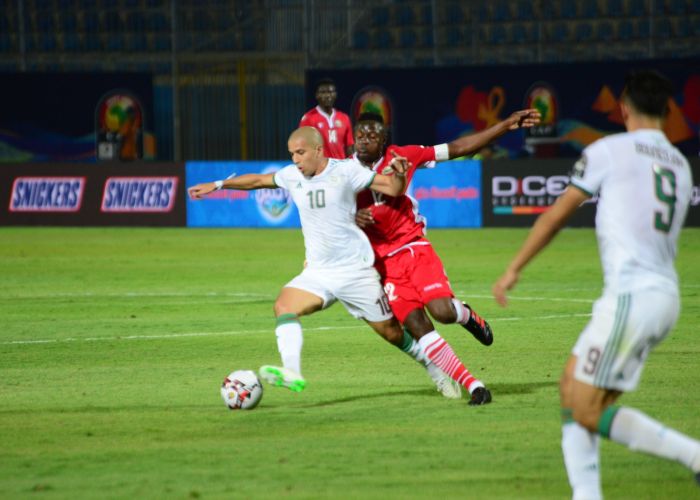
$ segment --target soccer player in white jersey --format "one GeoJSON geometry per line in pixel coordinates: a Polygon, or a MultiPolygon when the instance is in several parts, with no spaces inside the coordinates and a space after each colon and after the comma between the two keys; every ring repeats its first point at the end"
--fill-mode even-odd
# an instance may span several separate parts
{"type": "Polygon", "coordinates": [[[289,136],[288,147],[294,163],[272,174],[247,174],[229,179],[195,185],[187,189],[191,198],[198,199],[221,188],[245,190],[281,187],[289,191],[299,211],[306,250],[306,266],[302,272],[283,287],[274,305],[277,342],[283,365],[279,367],[266,365],[260,368],[261,377],[273,385],[286,387],[297,392],[304,389],[306,382],[301,373],[301,354],[303,338],[299,317],[324,309],[338,299],[354,317],[364,319],[377,333],[425,366],[433,378],[443,373],[434,374],[438,369],[429,361],[418,343],[412,338],[407,346],[403,330],[392,313],[374,266],[374,254],[368,238],[355,223],[356,193],[369,188],[393,197],[402,194],[406,186],[405,173],[408,167],[405,158],[397,156],[391,165],[394,172],[390,175],[380,175],[366,169],[353,159],[341,160],[325,158],[323,151],[323,138],[314,127],[300,127],[289,136]]]}
{"type": "Polygon", "coordinates": [[[600,478],[599,447],[600,436],[625,445],[631,449],[678,461],[692,470],[700,484],[700,442],[665,426],[636,409],[615,404],[621,394],[636,389],[648,352],[666,337],[676,322],[680,308],[678,280],[674,265],[678,237],[686,215],[693,185],[688,161],[668,140],[662,131],[673,86],[664,76],[652,71],[640,71],[627,78],[620,105],[627,132],[606,137],[588,146],[573,169],[570,185],[550,209],[538,218],[520,250],[493,287],[494,296],[501,305],[506,306],[506,292],[515,286],[523,268],[548,244],[578,207],[593,194],[599,195],[596,219],[596,231],[604,275],[604,288],[601,298],[595,303],[591,320],[581,334],[566,364],[560,384],[562,412],[562,452],[574,499],[596,499],[602,497],[600,478]]]}

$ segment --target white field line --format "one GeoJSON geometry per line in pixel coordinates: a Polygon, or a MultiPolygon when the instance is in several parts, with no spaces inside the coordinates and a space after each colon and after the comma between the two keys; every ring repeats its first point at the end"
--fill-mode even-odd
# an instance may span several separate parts
{"type": "MultiPolygon", "coordinates": [[[[60,339],[44,339],[22,340],[6,341],[0,342],[0,345],[16,345],[47,344],[77,342],[115,341],[130,340],[179,339],[177,338],[232,336],[268,333],[272,333],[273,329],[265,329],[263,330],[250,330],[215,332],[203,332],[181,333],[149,335],[136,335],[120,336],[98,337],[72,337],[60,339]]],[[[507,321],[562,319],[577,317],[590,317],[591,313],[580,313],[576,314],[548,315],[532,317],[510,317],[489,319],[489,323],[497,323],[507,321]]],[[[363,328],[364,326],[360,324],[355,325],[326,327],[304,328],[304,332],[322,331],[363,328]]]]}

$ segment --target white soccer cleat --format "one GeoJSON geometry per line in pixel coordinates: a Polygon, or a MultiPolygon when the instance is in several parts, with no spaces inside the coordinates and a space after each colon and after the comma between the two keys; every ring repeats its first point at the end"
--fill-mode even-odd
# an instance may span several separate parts
{"type": "Polygon", "coordinates": [[[259,377],[272,386],[285,387],[295,392],[301,392],[306,386],[306,381],[300,374],[290,369],[282,367],[267,365],[265,365],[259,368],[259,377]]]}
{"type": "Polygon", "coordinates": [[[437,389],[445,398],[452,399],[461,399],[462,395],[461,386],[438,367],[431,362],[426,368],[430,376],[435,384],[437,389]]]}

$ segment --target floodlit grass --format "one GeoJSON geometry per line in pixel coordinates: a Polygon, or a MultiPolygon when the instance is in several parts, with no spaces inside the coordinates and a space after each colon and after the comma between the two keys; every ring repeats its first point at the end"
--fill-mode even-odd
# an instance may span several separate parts
{"type": "MultiPolygon", "coordinates": [[[[439,328],[468,367],[493,390],[493,404],[475,408],[439,397],[422,369],[337,306],[302,320],[305,330],[303,369],[310,386],[300,394],[266,386],[261,406],[250,412],[226,410],[218,392],[221,381],[230,371],[278,362],[271,305],[280,287],[302,268],[303,248],[300,231],[277,230],[0,228],[0,498],[567,498],[570,494],[561,458],[557,381],[564,362],[600,291],[601,273],[592,229],[566,230],[526,272],[507,309],[497,308],[489,289],[526,234],[525,230],[431,231],[430,236],[445,265],[456,293],[492,322],[496,341],[485,349],[458,326],[439,328]]],[[[682,280],[683,313],[675,332],[650,356],[640,389],[621,400],[686,433],[700,437],[700,345],[696,337],[700,313],[700,230],[685,230],[677,263],[682,280]]],[[[700,492],[683,466],[633,452],[606,441],[601,450],[606,498],[700,498],[700,492]]]]}

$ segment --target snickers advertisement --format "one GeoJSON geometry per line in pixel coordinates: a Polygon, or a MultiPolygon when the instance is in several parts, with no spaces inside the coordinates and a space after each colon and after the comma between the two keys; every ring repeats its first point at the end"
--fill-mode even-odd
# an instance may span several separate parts
{"type": "Polygon", "coordinates": [[[53,164],[11,164],[0,167],[0,225],[118,226],[182,226],[186,225],[184,171],[184,164],[162,164],[147,163],[53,164]]]}

